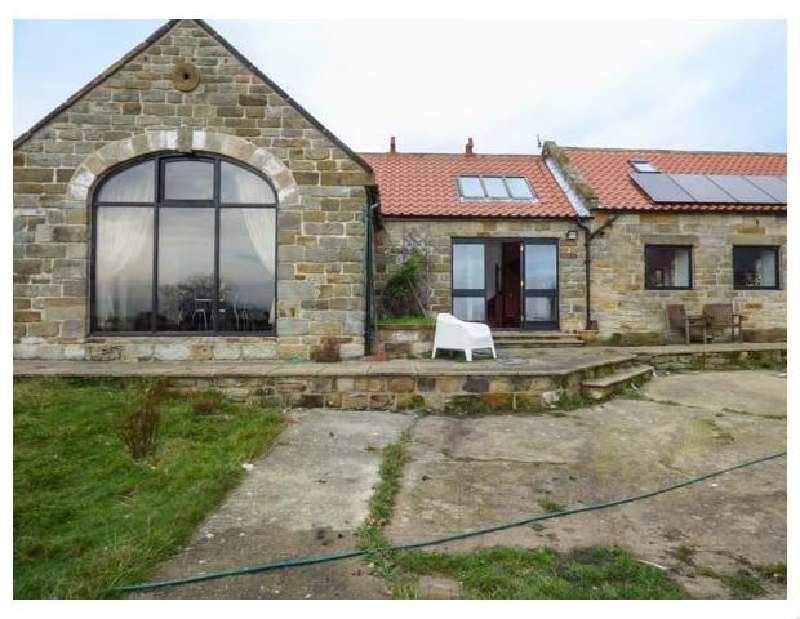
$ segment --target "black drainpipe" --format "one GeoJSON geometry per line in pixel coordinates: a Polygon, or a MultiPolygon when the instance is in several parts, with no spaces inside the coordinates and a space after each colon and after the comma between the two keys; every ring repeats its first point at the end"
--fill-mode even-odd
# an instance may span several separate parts
{"type": "Polygon", "coordinates": [[[365,310],[364,333],[364,342],[365,356],[370,355],[371,351],[373,329],[372,318],[373,276],[372,233],[373,219],[375,210],[378,206],[377,202],[366,206],[364,219],[365,227],[365,310]]]}
{"type": "Polygon", "coordinates": [[[603,224],[597,230],[593,231],[587,226],[583,224],[580,217],[575,217],[576,224],[585,232],[585,262],[586,284],[586,311],[585,330],[591,330],[591,277],[591,241],[598,236],[618,218],[617,213],[603,224]]]}

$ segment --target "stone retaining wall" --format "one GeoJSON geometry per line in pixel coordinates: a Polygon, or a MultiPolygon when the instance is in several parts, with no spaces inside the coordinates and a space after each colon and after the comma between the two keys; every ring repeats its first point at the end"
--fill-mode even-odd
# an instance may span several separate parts
{"type": "Polygon", "coordinates": [[[721,351],[708,352],[702,350],[679,352],[644,352],[630,351],[639,362],[652,366],[659,370],[677,371],[698,370],[755,369],[761,368],[778,369],[785,369],[787,362],[787,348],[772,348],[759,350],[721,351]]]}
{"type": "Polygon", "coordinates": [[[411,359],[430,358],[434,339],[435,327],[431,326],[380,326],[376,327],[376,334],[373,351],[377,354],[385,354],[388,359],[411,359]]]}

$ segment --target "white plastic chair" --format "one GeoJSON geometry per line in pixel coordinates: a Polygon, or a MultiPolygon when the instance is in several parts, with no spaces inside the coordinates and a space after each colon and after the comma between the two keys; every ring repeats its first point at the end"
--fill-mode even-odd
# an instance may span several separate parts
{"type": "Polygon", "coordinates": [[[467,361],[472,361],[472,351],[480,349],[491,349],[492,357],[496,358],[495,349],[491,332],[488,326],[481,323],[469,322],[460,320],[450,314],[440,312],[437,316],[432,356],[435,360],[437,349],[443,349],[464,350],[467,361]]]}

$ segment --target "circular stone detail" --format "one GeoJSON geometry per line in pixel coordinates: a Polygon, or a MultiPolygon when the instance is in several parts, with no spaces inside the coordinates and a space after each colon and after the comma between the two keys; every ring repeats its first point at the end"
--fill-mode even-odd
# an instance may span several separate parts
{"type": "Polygon", "coordinates": [[[175,64],[171,77],[174,87],[183,92],[188,92],[194,90],[199,83],[200,79],[199,73],[197,68],[192,62],[182,61],[175,64]]]}

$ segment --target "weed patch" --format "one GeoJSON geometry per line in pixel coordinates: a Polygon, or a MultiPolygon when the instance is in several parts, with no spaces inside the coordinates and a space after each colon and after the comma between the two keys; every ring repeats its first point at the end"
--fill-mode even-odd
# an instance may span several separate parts
{"type": "Polygon", "coordinates": [[[686,545],[680,545],[668,553],[680,562],[686,564],[693,564],[694,560],[695,552],[694,548],[690,547],[686,545]]]}
{"type": "Polygon", "coordinates": [[[764,589],[760,581],[755,576],[744,570],[740,570],[734,574],[722,576],[721,580],[729,589],[732,596],[737,599],[750,599],[764,594],[764,589]]]}
{"type": "Polygon", "coordinates": [[[553,513],[565,510],[565,507],[550,499],[546,498],[540,498],[537,502],[540,507],[547,513],[553,513]]]}
{"type": "Polygon", "coordinates": [[[787,567],[785,563],[777,563],[755,567],[756,571],[764,578],[773,582],[785,584],[787,580],[787,567]]]}
{"type": "Polygon", "coordinates": [[[399,439],[385,448],[383,459],[379,468],[380,481],[369,503],[369,514],[364,523],[357,533],[359,549],[364,551],[364,559],[373,566],[375,573],[384,579],[393,597],[407,598],[413,595],[413,586],[409,579],[396,571],[394,560],[396,552],[390,549],[390,545],[383,532],[383,527],[389,520],[396,496],[400,489],[400,482],[403,469],[408,460],[408,447],[411,437],[410,430],[405,430],[399,439]]]}
{"type": "Polygon", "coordinates": [[[462,597],[470,599],[684,599],[689,596],[662,571],[654,567],[643,564],[622,549],[596,548],[577,550],[565,555],[560,555],[550,548],[526,549],[499,546],[465,553],[451,553],[406,551],[398,553],[396,565],[413,574],[441,574],[461,582],[462,597]]]}
{"type": "Polygon", "coordinates": [[[580,393],[575,393],[563,392],[555,402],[555,406],[561,410],[576,410],[576,409],[589,407],[596,403],[596,402],[580,393]]]}

